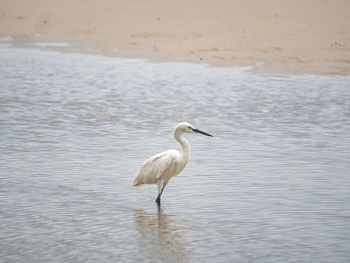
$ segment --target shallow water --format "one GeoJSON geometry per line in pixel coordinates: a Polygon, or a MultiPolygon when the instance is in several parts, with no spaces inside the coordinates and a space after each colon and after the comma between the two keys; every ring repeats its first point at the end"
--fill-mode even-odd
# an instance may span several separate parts
{"type": "Polygon", "coordinates": [[[119,59],[92,55],[70,54],[34,49],[11,48],[0,44],[0,235],[0,254],[2,262],[350,262],[350,76],[291,76],[265,77],[252,74],[245,68],[222,68],[182,63],[154,63],[144,60],[119,59]],[[215,137],[188,135],[192,148],[192,158],[182,174],[171,180],[164,192],[160,211],[155,204],[156,186],[132,188],[132,179],[140,164],[151,155],[170,148],[180,149],[172,137],[172,129],[179,121],[188,121],[215,137]]]}

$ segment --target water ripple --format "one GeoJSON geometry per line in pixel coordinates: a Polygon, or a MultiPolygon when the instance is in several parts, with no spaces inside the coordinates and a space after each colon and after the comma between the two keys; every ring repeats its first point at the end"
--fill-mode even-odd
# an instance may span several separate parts
{"type": "Polygon", "coordinates": [[[0,44],[0,152],[0,226],[1,240],[0,253],[4,261],[19,262],[37,261],[44,262],[254,262],[350,262],[350,224],[350,176],[350,105],[349,76],[296,76],[264,77],[252,74],[245,68],[222,68],[182,63],[153,63],[143,60],[121,59],[79,54],[70,54],[34,49],[20,49],[0,44]],[[156,187],[132,188],[131,179],[144,158],[168,148],[178,148],[171,135],[174,125],[180,121],[188,121],[214,135],[211,139],[198,136],[188,136],[192,146],[192,159],[182,174],[171,181],[164,193],[162,210],[158,211],[154,203],[156,187]]]}

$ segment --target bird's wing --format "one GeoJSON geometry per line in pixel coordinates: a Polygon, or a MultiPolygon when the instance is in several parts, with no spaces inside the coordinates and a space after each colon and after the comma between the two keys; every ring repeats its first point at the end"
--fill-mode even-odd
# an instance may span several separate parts
{"type": "Polygon", "coordinates": [[[146,160],[139,169],[133,181],[133,186],[140,186],[144,184],[155,184],[157,180],[164,174],[167,173],[168,169],[175,163],[178,153],[177,151],[170,150],[155,155],[146,160]]]}

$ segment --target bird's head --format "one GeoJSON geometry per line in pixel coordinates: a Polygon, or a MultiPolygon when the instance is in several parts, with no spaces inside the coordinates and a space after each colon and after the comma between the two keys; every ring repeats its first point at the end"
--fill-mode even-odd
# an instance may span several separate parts
{"type": "Polygon", "coordinates": [[[181,133],[199,133],[208,136],[213,137],[213,136],[207,133],[195,128],[194,126],[187,122],[180,122],[175,128],[175,132],[177,131],[181,133]]]}

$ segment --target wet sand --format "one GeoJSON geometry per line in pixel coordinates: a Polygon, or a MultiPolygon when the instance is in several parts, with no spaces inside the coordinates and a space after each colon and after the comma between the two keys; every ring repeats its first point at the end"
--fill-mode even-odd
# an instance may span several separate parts
{"type": "Polygon", "coordinates": [[[90,0],[59,1],[49,0],[14,0],[10,1],[0,0],[0,39],[15,43],[52,42],[63,42],[74,43],[74,51],[78,51],[122,57],[145,58],[163,61],[180,61],[210,64],[224,66],[249,65],[253,63],[265,62],[254,70],[261,73],[329,74],[350,74],[350,1],[346,0],[323,1],[319,0],[238,0],[234,1],[224,0],[215,1],[207,0],[180,1],[142,0],[121,1],[109,0],[96,1],[90,0]]]}

